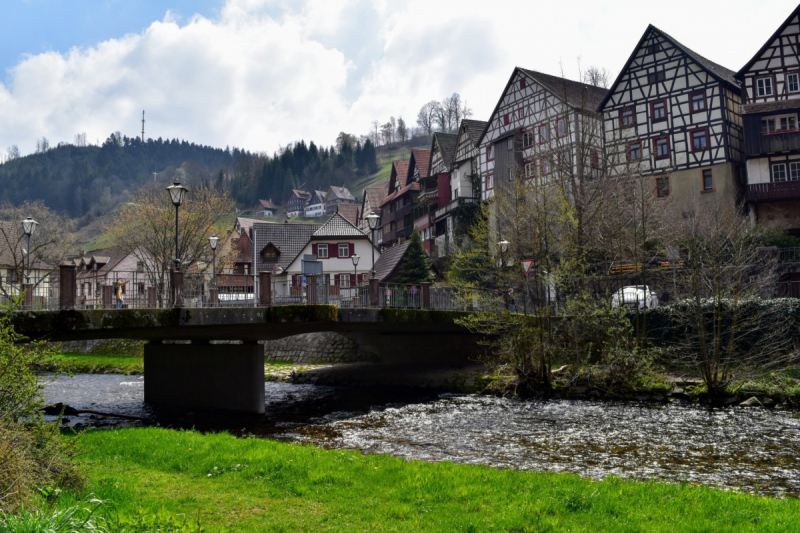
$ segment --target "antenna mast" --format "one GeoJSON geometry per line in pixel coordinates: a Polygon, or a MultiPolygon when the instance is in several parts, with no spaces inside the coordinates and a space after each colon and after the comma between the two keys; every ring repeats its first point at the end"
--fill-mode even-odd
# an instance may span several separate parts
{"type": "Polygon", "coordinates": [[[145,112],[143,109],[142,118],[142,143],[146,142],[145,141],[145,112]]]}

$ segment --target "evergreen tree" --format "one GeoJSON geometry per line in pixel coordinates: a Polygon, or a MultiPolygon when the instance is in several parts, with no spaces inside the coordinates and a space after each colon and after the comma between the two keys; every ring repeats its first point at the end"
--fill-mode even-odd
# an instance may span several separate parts
{"type": "Polygon", "coordinates": [[[295,182],[294,174],[290,168],[286,173],[283,185],[282,200],[285,201],[289,198],[291,194],[293,188],[294,190],[297,186],[295,182]]]}
{"type": "Polygon", "coordinates": [[[430,260],[423,248],[420,234],[418,228],[414,227],[412,235],[396,281],[405,284],[417,284],[431,281],[432,277],[431,264],[430,260]]]}
{"type": "Polygon", "coordinates": [[[362,157],[365,173],[370,174],[376,173],[379,169],[375,147],[371,140],[367,139],[364,144],[362,151],[362,157]]]}

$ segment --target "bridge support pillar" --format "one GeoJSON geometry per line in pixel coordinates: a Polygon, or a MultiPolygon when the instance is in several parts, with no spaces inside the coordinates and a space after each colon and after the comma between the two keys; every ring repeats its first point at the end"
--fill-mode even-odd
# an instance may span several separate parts
{"type": "Polygon", "coordinates": [[[144,346],[144,365],[145,381],[144,390],[145,402],[159,405],[228,410],[261,414],[265,411],[264,347],[256,343],[234,344],[167,344],[151,342],[144,346]]]}

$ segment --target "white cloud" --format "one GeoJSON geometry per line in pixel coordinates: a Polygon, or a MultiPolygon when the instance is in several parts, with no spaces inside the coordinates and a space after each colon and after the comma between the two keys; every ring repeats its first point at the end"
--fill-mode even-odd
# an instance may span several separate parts
{"type": "Polygon", "coordinates": [[[267,151],[301,138],[331,145],[339,131],[365,133],[371,120],[403,115],[410,124],[422,103],[459,91],[474,110],[476,118],[488,117],[513,67],[517,65],[558,74],[562,68],[568,77],[577,77],[577,57],[585,65],[602,65],[615,72],[621,68],[648,23],[652,23],[710,59],[736,70],[751,56],[795,6],[787,0],[738,2],[736,9],[720,9],[718,3],[675,0],[667,11],[661,5],[628,1],[611,3],[585,2],[483,2],[411,0],[400,3],[387,0],[308,0],[300,4],[283,0],[228,0],[215,19],[196,16],[181,24],[170,12],[142,32],[63,53],[52,52],[29,56],[9,71],[7,85],[0,84],[0,147],[18,144],[24,154],[33,150],[37,137],[46,136],[53,143],[71,140],[75,133],[86,131],[90,140],[103,139],[114,130],[136,136],[142,109],[147,111],[147,136],[184,139],[217,146],[228,145],[267,151]]]}

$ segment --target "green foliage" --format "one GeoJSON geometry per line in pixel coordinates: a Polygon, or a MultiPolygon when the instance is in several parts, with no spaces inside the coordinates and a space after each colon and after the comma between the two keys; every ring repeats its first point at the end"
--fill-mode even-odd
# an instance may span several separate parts
{"type": "MultiPolygon", "coordinates": [[[[208,531],[250,532],[261,531],[677,531],[790,531],[800,519],[800,501],[757,497],[688,484],[624,481],[610,476],[601,482],[583,479],[574,475],[492,468],[446,462],[430,463],[348,451],[327,450],[265,439],[237,438],[227,434],[147,428],[93,431],[80,438],[90,476],[89,488],[98,498],[115,502],[115,512],[123,521],[141,515],[198,517],[208,531]]],[[[68,497],[62,496],[62,504],[69,505],[68,497]]]]}
{"type": "Polygon", "coordinates": [[[430,282],[432,278],[431,264],[430,259],[423,249],[421,238],[418,228],[415,227],[411,236],[409,245],[400,267],[396,282],[404,284],[417,284],[425,282],[430,282]]]}
{"type": "Polygon", "coordinates": [[[790,236],[784,228],[764,228],[762,234],[763,244],[767,246],[773,246],[781,248],[795,248],[800,247],[800,237],[790,236]]]}
{"type": "Polygon", "coordinates": [[[65,354],[55,354],[51,357],[43,360],[38,366],[45,370],[51,371],[62,370],[77,373],[108,374],[119,374],[130,375],[143,373],[143,356],[85,354],[67,353],[65,354]]]}

